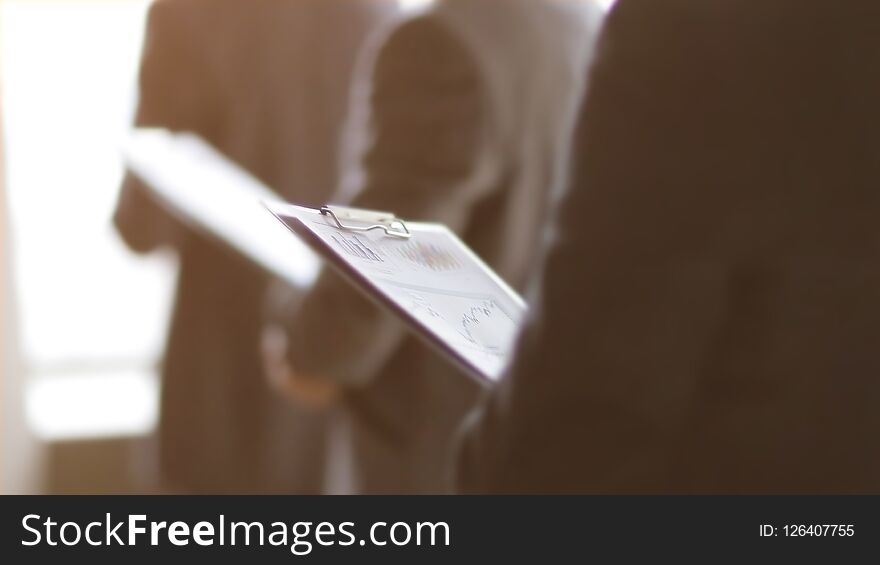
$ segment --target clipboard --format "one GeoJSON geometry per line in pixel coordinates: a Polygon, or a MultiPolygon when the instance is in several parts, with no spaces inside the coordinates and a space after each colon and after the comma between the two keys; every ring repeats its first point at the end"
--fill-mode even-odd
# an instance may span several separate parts
{"type": "Polygon", "coordinates": [[[407,222],[388,212],[330,206],[314,209],[288,204],[265,202],[266,206],[275,217],[308,245],[353,285],[382,307],[391,311],[423,340],[483,385],[497,382],[508,365],[527,310],[525,301],[450,230],[442,224],[407,222]]]}

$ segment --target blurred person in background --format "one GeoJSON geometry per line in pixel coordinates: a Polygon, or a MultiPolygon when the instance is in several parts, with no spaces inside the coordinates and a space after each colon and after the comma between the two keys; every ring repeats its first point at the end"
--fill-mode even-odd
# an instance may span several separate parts
{"type": "MultiPolygon", "coordinates": [[[[566,148],[582,88],[585,69],[603,12],[591,2],[548,0],[442,0],[392,30],[376,54],[353,120],[366,126],[353,171],[336,202],[357,207],[392,211],[403,219],[439,221],[456,231],[514,287],[521,288],[534,269],[538,238],[553,189],[559,186],[566,148]]],[[[267,364],[270,378],[283,384],[295,399],[329,404],[338,400],[343,407],[355,465],[354,493],[446,493],[451,483],[445,473],[454,430],[479,397],[479,386],[412,336],[397,321],[365,299],[334,273],[326,271],[287,324],[285,340],[267,339],[267,364]]]]}
{"type": "Polygon", "coordinates": [[[573,183],[560,209],[560,223],[517,360],[474,422],[461,453],[460,489],[470,493],[871,493],[880,492],[880,470],[876,434],[880,426],[877,338],[880,333],[880,189],[880,110],[880,7],[875,3],[786,1],[752,4],[721,0],[687,1],[621,0],[609,17],[593,69],[575,150],[573,183]]]}
{"type": "MultiPolygon", "coordinates": [[[[394,11],[396,2],[374,0],[157,0],[150,9],[141,73],[137,125],[195,132],[286,198],[312,204],[323,203],[337,183],[340,131],[347,109],[354,62],[369,32],[394,11]]],[[[114,222],[131,249],[145,253],[167,245],[179,254],[180,272],[174,314],[162,368],[162,393],[158,448],[162,487],[173,492],[202,493],[317,492],[321,490],[323,449],[317,416],[293,411],[264,385],[259,354],[259,338],[267,276],[232,251],[188,228],[154,203],[136,177],[126,177],[114,222]]]]}

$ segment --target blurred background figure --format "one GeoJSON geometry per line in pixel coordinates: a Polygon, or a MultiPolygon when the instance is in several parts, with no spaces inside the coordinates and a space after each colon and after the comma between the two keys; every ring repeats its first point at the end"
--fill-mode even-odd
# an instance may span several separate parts
{"type": "MultiPolygon", "coordinates": [[[[137,125],[196,132],[288,200],[314,205],[323,204],[336,184],[342,124],[346,113],[355,58],[370,32],[394,11],[396,3],[382,0],[156,0],[150,11],[141,70],[137,125]]],[[[261,376],[258,342],[267,277],[243,258],[185,226],[153,202],[138,178],[126,177],[114,222],[131,249],[145,253],[167,245],[178,253],[180,269],[174,314],[163,362],[158,448],[162,489],[189,493],[320,492],[324,442],[318,416],[291,409],[267,388],[261,376]]]]}
{"type": "Polygon", "coordinates": [[[876,432],[880,427],[877,338],[880,333],[880,269],[878,265],[880,200],[880,110],[880,8],[874,3],[846,1],[836,3],[785,1],[749,5],[721,0],[661,2],[622,0],[609,18],[593,71],[577,140],[573,182],[560,210],[561,222],[519,358],[482,412],[463,451],[461,488],[466,492],[573,493],[878,493],[880,482],[876,432]]]}
{"type": "MultiPolygon", "coordinates": [[[[562,166],[587,64],[603,13],[593,2],[537,0],[440,0],[429,10],[394,28],[377,52],[356,105],[355,121],[366,130],[337,203],[392,212],[405,219],[443,222],[458,233],[512,285],[520,290],[536,266],[536,252],[551,194],[560,184],[562,166]]],[[[271,378],[286,382],[290,394],[301,401],[327,404],[341,396],[354,455],[355,479],[352,490],[363,493],[438,493],[447,491],[446,465],[453,432],[479,395],[479,387],[408,334],[400,324],[365,300],[333,273],[326,272],[289,322],[287,345],[267,348],[271,378]]]]}

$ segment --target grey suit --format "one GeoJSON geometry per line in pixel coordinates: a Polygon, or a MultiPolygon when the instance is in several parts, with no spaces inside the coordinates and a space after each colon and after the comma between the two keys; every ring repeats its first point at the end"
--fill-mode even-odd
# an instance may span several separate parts
{"type": "MultiPolygon", "coordinates": [[[[336,185],[341,133],[355,59],[369,32],[392,11],[392,3],[379,0],[159,0],[151,7],[141,77],[138,125],[195,131],[288,199],[315,204],[324,201],[336,185]]],[[[117,228],[131,247],[143,252],[170,244],[180,256],[180,273],[171,332],[164,358],[159,448],[162,477],[172,489],[200,493],[315,492],[321,488],[321,426],[299,416],[266,389],[258,349],[266,276],[240,257],[177,222],[150,200],[135,178],[126,179],[116,216],[117,228]]]]}
{"type": "MultiPolygon", "coordinates": [[[[393,30],[377,54],[365,89],[360,91],[355,120],[367,130],[354,165],[353,197],[342,196],[344,203],[367,208],[392,210],[402,218],[445,222],[514,284],[522,282],[533,265],[538,229],[552,190],[559,184],[561,160],[582,82],[582,73],[602,14],[587,3],[526,0],[447,0],[393,30]]],[[[408,335],[399,324],[364,299],[333,273],[325,273],[290,323],[290,362],[297,372],[329,378],[349,385],[346,402],[358,469],[357,491],[371,493],[430,493],[446,491],[445,464],[454,428],[479,395],[479,387],[408,335]]]]}
{"type": "Polygon", "coordinates": [[[880,10],[875,3],[786,1],[751,3],[722,0],[685,1],[621,0],[610,17],[601,40],[578,136],[573,181],[559,214],[560,225],[549,255],[532,323],[524,335],[515,365],[476,419],[462,451],[460,488],[465,492],[572,493],[840,493],[880,491],[880,454],[875,437],[880,426],[880,354],[880,270],[878,266],[880,199],[880,111],[880,10]]]}

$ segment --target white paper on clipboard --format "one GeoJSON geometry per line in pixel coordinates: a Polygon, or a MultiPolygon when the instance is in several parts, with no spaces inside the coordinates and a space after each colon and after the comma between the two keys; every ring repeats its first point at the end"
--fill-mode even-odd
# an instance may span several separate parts
{"type": "Polygon", "coordinates": [[[344,226],[326,207],[323,211],[291,205],[267,203],[267,207],[287,227],[302,238],[363,291],[396,313],[416,332],[483,383],[497,382],[509,362],[518,332],[526,313],[526,303],[452,232],[444,225],[396,221],[409,232],[398,238],[375,225],[374,218],[360,222],[347,215],[344,226]],[[377,228],[370,231],[356,231],[371,225],[377,228]]]}

